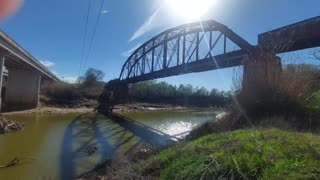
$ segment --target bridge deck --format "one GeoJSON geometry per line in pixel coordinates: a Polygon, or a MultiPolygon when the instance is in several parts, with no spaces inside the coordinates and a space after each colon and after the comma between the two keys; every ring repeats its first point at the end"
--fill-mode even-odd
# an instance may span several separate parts
{"type": "Polygon", "coordinates": [[[36,70],[40,72],[50,79],[52,79],[56,81],[60,80],[49,70],[43,65],[24,49],[4,32],[0,30],[0,54],[2,54],[6,56],[7,61],[5,62],[5,66],[8,66],[12,68],[19,69],[32,69],[36,70]]]}
{"type": "Polygon", "coordinates": [[[263,33],[258,36],[258,41],[260,46],[262,46],[267,49],[273,51],[275,54],[287,52],[304,49],[317,47],[320,46],[320,16],[289,25],[270,31],[263,33]]]}

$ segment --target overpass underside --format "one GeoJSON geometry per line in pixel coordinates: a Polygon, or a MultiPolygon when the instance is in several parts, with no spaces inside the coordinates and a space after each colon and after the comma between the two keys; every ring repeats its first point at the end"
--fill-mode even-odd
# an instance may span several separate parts
{"type": "Polygon", "coordinates": [[[17,62],[13,57],[0,55],[0,73],[1,77],[0,81],[1,89],[1,112],[8,111],[12,111],[30,109],[38,107],[38,102],[40,90],[41,73],[35,70],[17,62]]]}
{"type": "Polygon", "coordinates": [[[47,80],[58,81],[58,78],[51,72],[39,62],[20,46],[7,35],[4,32],[0,31],[0,95],[1,93],[0,102],[0,112],[4,112],[13,111],[23,110],[35,108],[38,106],[41,81],[47,80]]]}

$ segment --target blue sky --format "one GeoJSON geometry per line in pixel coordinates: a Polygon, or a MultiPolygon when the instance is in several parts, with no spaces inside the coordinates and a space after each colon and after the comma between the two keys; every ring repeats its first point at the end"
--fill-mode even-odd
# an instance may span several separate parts
{"type": "MultiPolygon", "coordinates": [[[[80,63],[84,33],[84,28],[87,14],[88,0],[25,0],[23,5],[18,12],[0,23],[0,27],[35,57],[43,62],[63,80],[74,81],[79,74],[80,63]]],[[[131,50],[164,30],[190,21],[177,16],[172,10],[167,7],[163,0],[105,0],[101,13],[99,7],[102,0],[91,0],[91,7],[87,35],[87,44],[85,48],[86,54],[93,32],[93,28],[99,13],[101,14],[91,52],[87,62],[83,59],[82,72],[89,67],[97,68],[105,72],[105,81],[118,77],[122,66],[131,50]]],[[[257,34],[309,18],[320,15],[320,0],[303,1],[299,0],[214,0],[214,4],[202,18],[204,20],[213,19],[226,25],[253,45],[257,44],[257,34]]],[[[235,72],[240,75],[241,67],[208,72],[185,75],[162,79],[172,84],[189,83],[196,86],[204,86],[208,88],[230,89],[235,72]]],[[[297,55],[303,59],[308,59],[311,49],[297,55]]],[[[293,55],[280,55],[286,60],[293,55]]]]}

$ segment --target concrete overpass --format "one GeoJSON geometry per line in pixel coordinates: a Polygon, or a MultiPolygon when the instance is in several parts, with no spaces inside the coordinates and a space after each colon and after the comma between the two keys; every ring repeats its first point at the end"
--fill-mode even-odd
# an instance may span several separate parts
{"type": "Polygon", "coordinates": [[[5,33],[0,30],[0,95],[1,93],[0,102],[0,111],[12,111],[29,109],[36,108],[38,105],[41,81],[49,80],[52,81],[59,81],[59,79],[50,71],[36,59],[5,33]]]}

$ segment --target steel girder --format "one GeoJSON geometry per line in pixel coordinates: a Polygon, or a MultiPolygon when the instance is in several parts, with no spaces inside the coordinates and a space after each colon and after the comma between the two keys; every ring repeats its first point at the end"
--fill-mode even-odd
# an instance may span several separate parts
{"type": "Polygon", "coordinates": [[[237,66],[242,64],[242,60],[254,47],[231,30],[224,25],[212,20],[205,21],[187,24],[183,25],[167,30],[156,36],[142,45],[137,49],[133,53],[123,65],[119,79],[123,83],[131,83],[182,74],[205,71],[222,68],[237,66]]]}

